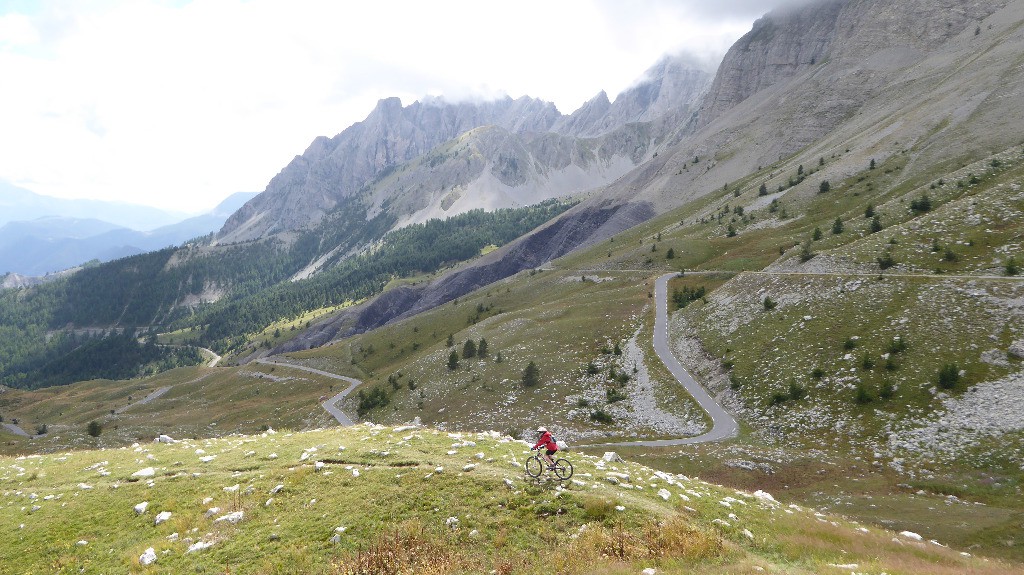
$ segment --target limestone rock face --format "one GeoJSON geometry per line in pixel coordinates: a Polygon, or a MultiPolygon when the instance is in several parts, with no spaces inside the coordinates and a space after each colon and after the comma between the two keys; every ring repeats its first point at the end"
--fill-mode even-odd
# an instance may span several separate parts
{"type": "Polygon", "coordinates": [[[711,74],[685,56],[665,57],[645,72],[641,80],[617,96],[613,104],[609,101],[606,93],[602,91],[571,115],[563,117],[552,129],[558,133],[581,137],[594,137],[608,133],[630,123],[651,121],[675,112],[688,111],[698,104],[710,85],[712,78],[711,74]]]}
{"type": "Polygon", "coordinates": [[[235,242],[260,238],[279,232],[302,228],[317,222],[343,199],[352,196],[365,184],[385,171],[427,153],[436,146],[474,128],[487,125],[498,126],[513,132],[546,131],[560,115],[553,104],[525,97],[515,100],[507,98],[483,103],[448,103],[441,99],[430,99],[403,107],[398,97],[381,100],[365,120],[348,128],[333,138],[317,137],[301,156],[296,156],[269,184],[264,192],[246,204],[228,219],[218,236],[221,242],[235,242]]]}
{"type": "Polygon", "coordinates": [[[707,125],[726,111],[759,91],[782,82],[826,61],[861,62],[884,51],[879,64],[898,65],[943,43],[1006,5],[1008,0],[965,2],[958,0],[826,0],[819,2],[779,9],[757,20],[750,31],[734,44],[727,53],[699,113],[701,126],[707,125]]]}

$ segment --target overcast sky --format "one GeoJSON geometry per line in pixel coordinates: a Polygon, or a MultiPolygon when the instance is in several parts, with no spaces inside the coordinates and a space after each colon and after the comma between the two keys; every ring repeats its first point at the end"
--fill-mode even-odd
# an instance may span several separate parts
{"type": "Polygon", "coordinates": [[[689,51],[715,67],[727,48],[778,0],[658,0],[470,1],[202,0],[194,1],[118,0],[78,1],[0,0],[0,179],[44,195],[126,201],[190,212],[206,211],[234,191],[262,191],[271,178],[318,135],[332,136],[365,117],[380,98],[398,95],[406,106],[424,95],[442,95],[449,99],[528,95],[554,102],[562,113],[569,113],[604,88],[612,99],[663,54],[689,51]]]}

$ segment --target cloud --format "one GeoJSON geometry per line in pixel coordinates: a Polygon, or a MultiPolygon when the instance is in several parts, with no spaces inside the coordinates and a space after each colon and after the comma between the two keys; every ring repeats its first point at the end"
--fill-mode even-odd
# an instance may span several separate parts
{"type": "Polygon", "coordinates": [[[261,191],[272,176],[317,135],[333,135],[366,116],[380,97],[397,96],[406,104],[426,95],[443,95],[449,99],[528,95],[553,101],[567,114],[604,88],[613,99],[665,53],[686,51],[712,64],[750,25],[766,3],[722,0],[712,9],[703,1],[647,1],[626,4],[610,0],[522,1],[513,5],[463,0],[439,3],[396,0],[366,3],[307,0],[286,3],[272,0],[108,1],[99,4],[44,2],[33,12],[0,12],[0,72],[9,88],[0,92],[0,177],[45,194],[122,200],[195,211],[209,208],[234,191],[261,191]]]}

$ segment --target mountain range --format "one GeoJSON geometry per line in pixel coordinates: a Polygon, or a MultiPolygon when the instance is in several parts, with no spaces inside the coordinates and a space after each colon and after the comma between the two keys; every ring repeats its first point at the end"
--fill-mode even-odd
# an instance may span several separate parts
{"type": "MultiPolygon", "coordinates": [[[[0,227],[0,273],[10,274],[4,280],[4,287],[25,285],[31,278],[69,269],[91,261],[103,262],[180,244],[218,230],[230,215],[255,194],[251,193],[236,193],[226,199],[209,213],[184,219],[146,231],[122,226],[105,219],[51,215],[63,213],[73,213],[82,205],[82,201],[49,201],[40,196],[30,203],[35,210],[52,210],[49,215],[29,220],[9,220],[0,227]]],[[[122,221],[152,212],[152,216],[143,215],[141,221],[156,221],[148,218],[158,217],[157,212],[144,207],[92,202],[93,208],[105,218],[122,221]]],[[[19,197],[28,197],[29,191],[5,197],[17,204],[19,197]]],[[[27,215],[29,211],[21,210],[20,214],[27,215]]],[[[12,217],[10,211],[4,216],[12,217]]]]}
{"type": "MultiPolygon", "coordinates": [[[[320,404],[328,399],[350,419],[398,426],[414,420],[450,432],[499,429],[514,437],[542,422],[571,443],[629,442],[622,453],[664,469],[749,490],[769,487],[816,508],[923,535],[962,551],[1019,560],[1024,419],[1018,405],[1024,389],[1024,281],[1024,146],[1015,120],[1024,117],[1024,0],[820,0],[769,12],[733,45],[713,74],[682,56],[664,58],[612,102],[601,92],[570,115],[531,97],[481,102],[381,100],[364,121],[314,141],[212,236],[78,270],[42,285],[0,291],[0,382],[2,415],[58,431],[36,443],[54,451],[93,443],[82,428],[93,417],[114,424],[110,446],[171,431],[183,438],[259,432],[261,424],[308,430],[332,423],[320,404]],[[717,444],[685,445],[708,427],[707,416],[656,358],[654,307],[668,301],[668,350],[740,423],[739,437],[717,444]],[[169,353],[199,346],[221,355],[215,368],[169,353]],[[110,412],[160,393],[132,416],[110,412]],[[359,387],[341,389],[339,378],[357,378],[359,387]]],[[[750,525],[750,536],[731,528],[746,513],[736,501],[715,502],[727,513],[715,527],[758,546],[762,525],[750,525]]],[[[898,572],[892,564],[850,565],[844,544],[827,558],[829,569],[898,572]]],[[[814,515],[812,528],[830,530],[826,515],[814,515]]]]}

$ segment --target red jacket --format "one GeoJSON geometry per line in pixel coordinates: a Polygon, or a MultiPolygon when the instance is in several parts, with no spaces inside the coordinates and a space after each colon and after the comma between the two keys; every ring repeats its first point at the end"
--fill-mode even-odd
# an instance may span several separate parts
{"type": "Polygon", "coordinates": [[[553,451],[557,451],[558,449],[557,445],[550,432],[545,430],[534,447],[535,449],[543,446],[548,450],[553,451]]]}

